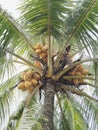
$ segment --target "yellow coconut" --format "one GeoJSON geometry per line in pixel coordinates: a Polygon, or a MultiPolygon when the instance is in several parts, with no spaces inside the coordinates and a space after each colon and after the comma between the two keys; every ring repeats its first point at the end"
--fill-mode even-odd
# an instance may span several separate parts
{"type": "Polygon", "coordinates": [[[41,54],[42,50],[40,49],[36,49],[35,53],[39,55],[41,54]]]}
{"type": "Polygon", "coordinates": [[[42,45],[40,44],[38,44],[34,46],[35,51],[37,49],[41,49],[42,47],[42,45]]]}
{"type": "Polygon", "coordinates": [[[32,86],[32,82],[30,81],[25,81],[25,87],[28,88],[32,86]]]}
{"type": "Polygon", "coordinates": [[[38,81],[34,79],[31,80],[33,86],[35,87],[38,83],[38,81]]]}
{"type": "Polygon", "coordinates": [[[30,75],[26,74],[24,76],[24,80],[26,81],[30,81],[32,77],[30,75]]]}
{"type": "Polygon", "coordinates": [[[88,75],[89,74],[89,70],[84,69],[82,72],[83,75],[88,75]]]}
{"type": "Polygon", "coordinates": [[[28,76],[32,78],[32,77],[34,73],[34,71],[32,70],[28,70],[26,73],[28,76]]]}
{"type": "Polygon", "coordinates": [[[79,83],[84,83],[84,81],[81,77],[81,79],[79,79],[79,83]]]}
{"type": "Polygon", "coordinates": [[[24,90],[28,89],[25,87],[25,82],[22,82],[18,84],[18,88],[24,90]]]}
{"type": "Polygon", "coordinates": [[[46,53],[48,49],[48,46],[43,46],[42,51],[43,52],[45,52],[46,53]]]}
{"type": "Polygon", "coordinates": [[[78,86],[80,82],[79,83],[79,79],[73,79],[73,82],[75,86],[78,86]]]}
{"type": "Polygon", "coordinates": [[[77,71],[81,71],[82,73],[83,69],[83,66],[80,64],[76,66],[77,70],[77,71]]]}
{"type": "Polygon", "coordinates": [[[74,76],[75,76],[77,72],[74,70],[73,71],[68,74],[74,76]]]}
{"type": "Polygon", "coordinates": [[[36,67],[41,68],[42,68],[41,63],[38,61],[37,60],[34,64],[36,67]]]}
{"type": "Polygon", "coordinates": [[[41,59],[45,59],[47,57],[46,53],[41,53],[40,56],[41,59]]]}
{"type": "Polygon", "coordinates": [[[82,77],[83,76],[81,72],[79,70],[77,73],[76,71],[76,76],[81,76],[82,77]]]}
{"type": "Polygon", "coordinates": [[[36,49],[42,49],[43,45],[42,47],[42,44],[37,44],[36,47],[36,49]]]}
{"type": "Polygon", "coordinates": [[[24,75],[27,73],[25,71],[21,73],[21,79],[25,80],[24,79],[24,75]]]}
{"type": "Polygon", "coordinates": [[[41,78],[40,74],[36,73],[35,73],[33,77],[34,79],[39,80],[41,78]]]}

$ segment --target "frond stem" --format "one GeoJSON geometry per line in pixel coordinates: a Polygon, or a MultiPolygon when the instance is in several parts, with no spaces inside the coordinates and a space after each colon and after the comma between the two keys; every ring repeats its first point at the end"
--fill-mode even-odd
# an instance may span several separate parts
{"type": "Polygon", "coordinates": [[[85,77],[81,76],[63,76],[63,79],[85,79],[98,81],[97,79],[89,77],[83,76],[85,77]]]}
{"type": "Polygon", "coordinates": [[[82,91],[75,88],[70,88],[69,86],[61,85],[60,87],[64,90],[66,90],[72,93],[82,96],[84,96],[94,101],[98,102],[98,100],[88,95],[87,93],[83,92],[82,91]]]}
{"type": "Polygon", "coordinates": [[[24,62],[28,65],[30,66],[37,72],[41,75],[42,73],[42,71],[35,66],[34,65],[34,64],[20,56],[13,52],[7,49],[5,49],[5,51],[11,54],[24,62]]]}
{"type": "Polygon", "coordinates": [[[11,61],[17,63],[24,65],[28,65],[25,63],[20,61],[14,60],[11,61]]]}
{"type": "Polygon", "coordinates": [[[48,0],[48,77],[51,77],[53,71],[52,68],[53,70],[52,65],[52,56],[51,53],[52,55],[52,51],[51,38],[51,2],[52,1],[48,0]]]}

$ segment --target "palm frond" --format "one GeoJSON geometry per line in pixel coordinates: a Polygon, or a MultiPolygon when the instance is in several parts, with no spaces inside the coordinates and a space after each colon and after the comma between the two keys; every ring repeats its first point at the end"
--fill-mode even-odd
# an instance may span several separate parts
{"type": "Polygon", "coordinates": [[[66,29],[66,34],[70,36],[71,34],[72,36],[72,33],[76,32],[81,25],[84,20],[87,19],[87,15],[91,13],[91,9],[92,9],[94,4],[98,5],[97,4],[95,0],[88,1],[86,0],[83,1],[79,3],[81,4],[77,4],[79,5],[69,14],[67,19],[65,21],[66,27],[67,31],[66,29]]]}
{"type": "Polygon", "coordinates": [[[27,33],[17,21],[18,20],[16,20],[7,12],[0,7],[0,39],[1,43],[0,48],[8,47],[8,46],[12,48],[16,47],[21,43],[20,40],[21,40],[25,47],[25,43],[26,44],[32,48],[33,50],[32,43],[33,43],[32,40],[31,35],[30,37],[29,33],[27,33]]]}
{"type": "Polygon", "coordinates": [[[87,130],[87,124],[83,118],[83,117],[79,110],[77,109],[75,104],[72,103],[74,102],[70,102],[72,101],[68,99],[64,96],[62,99],[62,103],[64,114],[65,118],[66,117],[68,125],[70,129],[71,130],[84,130],[82,129],[87,130]]]}
{"type": "Polygon", "coordinates": [[[38,129],[36,130],[41,130],[41,124],[42,116],[41,118],[42,114],[42,107],[40,103],[39,104],[39,100],[38,102],[34,96],[33,95],[32,100],[28,106],[25,106],[25,107],[20,119],[17,121],[17,124],[15,130],[21,130],[19,129],[23,130],[27,129],[28,130],[32,130],[30,129],[35,130],[38,129]],[[40,110],[40,114],[39,112],[40,110]]]}
{"type": "MultiPolygon", "coordinates": [[[[14,116],[17,115],[18,111],[18,106],[19,108],[19,112],[21,108],[22,110],[21,105],[25,103],[24,101],[26,101],[27,94],[28,94],[27,92],[23,92],[20,90],[16,88],[14,89],[12,89],[14,85],[15,86],[19,81],[19,74],[18,74],[8,80],[0,86],[0,118],[1,116],[0,121],[0,126],[1,130],[5,129],[8,130],[7,128],[9,128],[9,130],[12,124],[11,123],[13,123],[9,121],[12,117],[13,119],[13,114],[14,116]]],[[[13,122],[14,123],[14,119],[13,122]]],[[[13,124],[14,125],[16,124],[13,124]]]]}
{"type": "Polygon", "coordinates": [[[25,24],[26,22],[27,27],[31,29],[31,31],[34,36],[38,36],[41,35],[46,36],[48,43],[48,71],[49,69],[48,73],[49,77],[50,77],[53,71],[52,64],[52,49],[51,36],[55,37],[57,39],[62,36],[62,30],[60,30],[64,28],[63,19],[64,15],[62,14],[65,14],[67,9],[66,10],[64,6],[66,2],[64,0],[58,1],[49,0],[45,1],[47,0],[42,1],[38,0],[40,1],[29,1],[25,0],[25,4],[23,4],[21,8],[23,11],[22,16],[23,14],[23,20],[25,24]],[[39,6],[38,4],[39,2],[39,6]],[[32,6],[33,4],[33,8],[32,6]]]}
{"type": "Polygon", "coordinates": [[[12,91],[5,91],[4,93],[0,94],[0,118],[1,116],[0,121],[0,126],[1,130],[5,129],[3,128],[7,126],[5,125],[7,125],[12,114],[17,108],[20,103],[21,103],[24,98],[25,100],[26,95],[25,97],[24,93],[20,93],[22,94],[20,95],[19,89],[18,91],[13,93],[12,91]],[[20,97],[18,101],[16,98],[17,96],[20,97]],[[21,97],[22,96],[24,97],[21,97]]]}
{"type": "Polygon", "coordinates": [[[2,55],[1,56],[0,66],[1,70],[0,69],[1,73],[1,77],[0,78],[3,77],[4,79],[4,75],[8,73],[7,72],[11,71],[10,72],[9,74],[12,76],[11,73],[13,73],[12,69],[13,71],[14,62],[13,64],[15,57],[17,60],[16,59],[17,63],[19,61],[23,61],[18,63],[20,63],[20,64],[28,66],[32,68],[37,72],[41,74],[41,70],[37,67],[34,65],[34,60],[31,59],[30,54],[27,55],[27,59],[28,58],[31,60],[27,60],[25,55],[25,58],[20,56],[20,55],[13,52],[14,51],[8,48],[1,50],[2,55]]]}
{"type": "Polygon", "coordinates": [[[0,73],[1,71],[0,79],[4,77],[7,73],[8,70],[8,74],[9,74],[13,73],[14,67],[14,63],[13,65],[12,58],[13,60],[12,54],[10,54],[6,53],[5,48],[10,48],[10,50],[17,51],[18,53],[18,54],[22,55],[27,54],[27,50],[31,50],[27,47],[31,47],[31,49],[33,49],[32,44],[33,43],[32,40],[31,36],[25,31],[24,30],[18,23],[15,19],[10,16],[12,15],[10,15],[4,10],[0,7],[0,73]]]}
{"type": "Polygon", "coordinates": [[[13,130],[11,129],[15,130],[14,129],[16,126],[17,122],[20,118],[23,112],[25,103],[23,100],[18,106],[17,110],[12,113],[10,117],[8,122],[4,127],[5,130],[13,130]]]}
{"type": "Polygon", "coordinates": [[[0,50],[0,82],[3,82],[4,79],[5,81],[7,74],[9,78],[11,76],[15,73],[15,66],[12,61],[11,58],[12,60],[12,56],[9,54],[8,54],[2,50],[0,50]]]}
{"type": "Polygon", "coordinates": [[[69,35],[68,41],[70,40],[73,35],[76,38],[77,42],[77,44],[81,46],[81,47],[85,46],[87,50],[89,46],[89,51],[90,49],[92,54],[93,52],[93,56],[96,51],[94,52],[91,51],[97,49],[97,44],[96,40],[98,37],[97,35],[98,31],[97,25],[98,23],[98,18],[97,20],[98,12],[97,14],[98,10],[97,6],[98,4],[98,0],[93,0],[89,1],[85,0],[76,8],[77,9],[70,14],[72,15],[69,15],[67,20],[66,21],[67,29],[66,33],[68,37],[69,35]]]}
{"type": "MultiPolygon", "coordinates": [[[[97,50],[97,48],[98,46],[96,41],[97,37],[98,29],[96,25],[98,24],[98,20],[97,18],[98,12],[97,14],[98,10],[98,7],[97,9],[98,2],[97,0],[93,0],[89,1],[87,0],[83,0],[85,1],[81,1],[80,4],[78,4],[76,8],[69,14],[65,20],[65,24],[66,30],[65,32],[66,36],[66,40],[64,45],[55,63],[55,66],[57,66],[59,59],[60,61],[61,56],[64,52],[66,47],[66,45],[70,44],[70,41],[73,46],[73,43],[71,42],[72,38],[75,38],[76,40],[76,45],[81,46],[78,48],[82,48],[85,47],[88,54],[92,53],[93,56],[92,50],[97,50]]],[[[80,50],[81,52],[81,49],[80,50]]]]}
{"type": "Polygon", "coordinates": [[[19,77],[20,73],[17,74],[6,80],[6,81],[1,84],[0,85],[0,93],[5,92],[3,91],[8,91],[15,85],[20,81],[20,75],[19,77]]]}
{"type": "MultiPolygon", "coordinates": [[[[95,78],[96,80],[98,76],[98,63],[96,62],[94,62],[93,66],[93,70],[95,75],[95,78]]],[[[94,85],[95,84],[96,87],[93,93],[93,96],[96,98],[98,98],[98,83],[95,79],[94,85]]]]}
{"type": "Polygon", "coordinates": [[[44,1],[37,0],[39,1],[33,0],[34,1],[23,0],[23,2],[20,7],[21,11],[22,9],[22,13],[21,17],[23,21],[23,22],[27,29],[29,28],[29,29],[34,36],[39,36],[40,34],[40,38],[42,36],[47,36],[48,34],[48,26],[49,20],[51,24],[49,28],[51,33],[50,34],[57,39],[58,39],[62,36],[64,31],[63,31],[65,27],[64,23],[64,19],[65,15],[63,14],[67,14],[70,7],[70,10],[74,2],[73,1],[69,2],[71,3],[69,4],[68,0],[60,0],[62,1],[56,0],[57,1],[53,0],[42,0],[44,1]],[[49,15],[50,13],[50,17],[49,15]]]}
{"type": "Polygon", "coordinates": [[[92,101],[88,99],[83,97],[81,98],[78,96],[74,96],[70,95],[70,97],[73,103],[75,103],[78,109],[83,116],[83,117],[85,120],[85,121],[88,125],[88,129],[93,129],[97,130],[98,128],[98,113],[97,115],[98,111],[98,108],[97,110],[98,106],[98,103],[92,102],[92,101]]]}
{"type": "Polygon", "coordinates": [[[31,61],[27,60],[24,58],[15,53],[14,53],[8,49],[5,49],[5,51],[11,54],[17,58],[23,61],[26,65],[30,66],[37,72],[41,74],[41,70],[32,63],[31,61]]]}
{"type": "Polygon", "coordinates": [[[12,93],[8,94],[9,93],[5,93],[1,95],[0,96],[0,114],[1,118],[0,119],[0,125],[2,130],[4,126],[8,120],[9,117],[11,113],[10,106],[12,102],[13,93],[12,95],[12,93]]]}
{"type": "Polygon", "coordinates": [[[55,107],[53,108],[55,108],[54,111],[54,119],[55,127],[59,130],[69,130],[69,126],[67,122],[66,115],[65,117],[62,105],[62,97],[60,93],[56,93],[55,107]],[[56,100],[57,100],[57,101],[56,102],[56,100]]]}

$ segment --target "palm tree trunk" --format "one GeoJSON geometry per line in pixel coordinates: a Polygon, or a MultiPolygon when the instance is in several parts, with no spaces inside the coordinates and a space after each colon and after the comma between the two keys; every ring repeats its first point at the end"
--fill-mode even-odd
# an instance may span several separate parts
{"type": "Polygon", "coordinates": [[[44,105],[43,112],[43,119],[42,126],[42,130],[54,130],[53,116],[54,114],[54,100],[55,90],[55,86],[52,80],[51,82],[51,79],[48,79],[46,84],[45,93],[44,105]]]}

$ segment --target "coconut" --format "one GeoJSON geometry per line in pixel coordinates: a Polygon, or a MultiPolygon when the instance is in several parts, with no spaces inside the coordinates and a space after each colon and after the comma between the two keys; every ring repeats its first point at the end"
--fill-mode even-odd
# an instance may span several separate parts
{"type": "Polygon", "coordinates": [[[18,84],[18,88],[24,90],[28,89],[25,87],[25,82],[22,82],[18,84]]]}
{"type": "Polygon", "coordinates": [[[41,53],[40,56],[41,59],[45,59],[47,57],[46,53],[41,53]]]}
{"type": "Polygon", "coordinates": [[[33,78],[32,77],[34,73],[34,71],[32,70],[28,70],[26,74],[27,74],[29,78],[33,78]]]}
{"type": "Polygon", "coordinates": [[[42,45],[41,44],[37,44],[36,47],[36,49],[42,49],[42,45]]]}
{"type": "Polygon", "coordinates": [[[77,70],[77,71],[81,71],[82,73],[83,69],[83,66],[80,64],[76,66],[77,70]]]}
{"type": "Polygon", "coordinates": [[[80,82],[79,83],[79,79],[73,79],[73,82],[75,86],[78,86],[80,82]]]}
{"type": "Polygon", "coordinates": [[[35,53],[39,55],[41,54],[42,50],[40,49],[36,49],[35,53]]]}
{"type": "Polygon", "coordinates": [[[68,74],[71,75],[75,76],[77,72],[74,70],[68,74]]]}
{"type": "Polygon", "coordinates": [[[32,82],[30,81],[25,81],[25,87],[28,88],[32,86],[32,82]]]}
{"type": "Polygon", "coordinates": [[[40,74],[36,73],[35,73],[33,77],[34,79],[39,80],[41,78],[40,74]]]}
{"type": "Polygon", "coordinates": [[[38,83],[38,81],[34,79],[31,80],[33,86],[36,86],[38,83]]]}
{"type": "Polygon", "coordinates": [[[42,51],[43,52],[45,52],[46,53],[48,49],[48,46],[43,46],[42,51]]]}
{"type": "Polygon", "coordinates": [[[89,74],[89,70],[84,69],[82,72],[83,75],[88,75],[89,74]]]}
{"type": "Polygon", "coordinates": [[[21,79],[25,80],[24,79],[24,75],[27,73],[25,71],[21,73],[21,79]]]}
{"type": "Polygon", "coordinates": [[[41,68],[41,63],[38,61],[37,60],[34,64],[36,67],[41,68]]]}
{"type": "Polygon", "coordinates": [[[32,77],[30,76],[32,75],[25,74],[24,77],[25,82],[26,81],[30,81],[32,77]]]}
{"type": "Polygon", "coordinates": [[[83,76],[81,72],[79,70],[76,74],[77,76],[81,76],[82,77],[83,76]]]}

